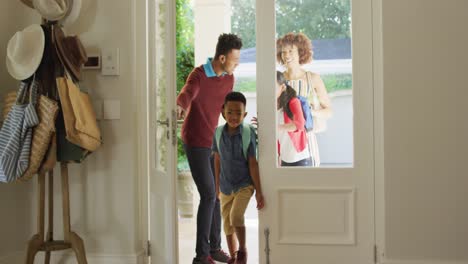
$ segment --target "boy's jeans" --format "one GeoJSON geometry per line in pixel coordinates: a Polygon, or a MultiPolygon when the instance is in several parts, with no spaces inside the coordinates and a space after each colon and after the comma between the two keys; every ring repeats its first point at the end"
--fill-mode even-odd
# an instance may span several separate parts
{"type": "Polygon", "coordinates": [[[221,224],[220,203],[218,198],[216,197],[213,161],[212,152],[210,148],[196,147],[191,147],[184,144],[184,148],[189,164],[192,176],[197,187],[200,197],[200,202],[197,215],[197,228],[196,251],[197,257],[205,256],[209,256],[211,251],[216,250],[221,248],[221,224]]]}

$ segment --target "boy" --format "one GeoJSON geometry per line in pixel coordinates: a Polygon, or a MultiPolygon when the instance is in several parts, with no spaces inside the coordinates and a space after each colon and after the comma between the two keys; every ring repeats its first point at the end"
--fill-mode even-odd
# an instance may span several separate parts
{"type": "Polygon", "coordinates": [[[248,205],[249,201],[255,190],[255,195],[257,202],[257,209],[261,210],[264,206],[264,200],[261,188],[257,159],[256,158],[256,140],[255,131],[249,127],[247,133],[245,131],[243,121],[247,113],[245,111],[246,99],[242,93],[236,92],[230,92],[225,98],[222,113],[226,121],[226,125],[218,127],[213,140],[214,164],[216,192],[221,202],[221,212],[224,224],[224,229],[231,258],[228,263],[244,264],[247,260],[246,241],[246,233],[244,223],[244,214],[248,205]],[[246,134],[250,134],[250,139],[244,145],[242,137],[247,135],[246,134]],[[237,242],[240,244],[237,249],[237,242]],[[247,145],[248,143],[248,148],[244,149],[247,145]]]}

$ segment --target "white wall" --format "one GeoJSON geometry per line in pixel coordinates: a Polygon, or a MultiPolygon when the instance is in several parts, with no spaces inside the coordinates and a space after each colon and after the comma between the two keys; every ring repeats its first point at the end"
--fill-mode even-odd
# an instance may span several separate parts
{"type": "Polygon", "coordinates": [[[216,45],[218,38],[221,33],[229,33],[231,30],[230,14],[231,0],[194,0],[194,18],[196,26],[194,30],[195,38],[194,37],[195,55],[195,65],[205,64],[207,57],[214,57],[216,45]]]}
{"type": "MultiPolygon", "coordinates": [[[[34,219],[31,212],[33,207],[31,202],[32,194],[32,182],[21,184],[0,184],[0,263],[17,263],[9,260],[15,259],[25,248],[25,243],[31,236],[30,219],[34,219]]],[[[9,40],[15,32],[24,28],[35,19],[34,14],[32,10],[28,10],[18,1],[0,1],[0,98],[3,98],[3,94],[12,89],[16,89],[18,84],[7,72],[5,62],[7,44],[9,40]],[[19,17],[23,19],[16,19],[19,17]]]]}
{"type": "MultiPolygon", "coordinates": [[[[104,142],[103,146],[89,157],[80,165],[69,165],[70,171],[71,228],[84,239],[87,256],[90,263],[136,263],[137,254],[143,253],[139,225],[139,199],[137,169],[137,151],[135,95],[135,76],[134,1],[118,0],[102,0],[98,1],[83,1],[84,5],[79,20],[71,27],[65,29],[68,34],[78,34],[87,51],[95,52],[107,48],[120,48],[120,76],[110,77],[101,75],[99,71],[84,71],[82,85],[89,89],[93,99],[97,100],[112,99],[120,101],[120,120],[103,120],[99,122],[104,142]]],[[[17,185],[0,185],[0,263],[19,263],[23,261],[27,241],[36,229],[36,189],[35,179],[28,183],[17,185]],[[16,260],[5,260],[8,254],[20,251],[16,260]]],[[[0,84],[1,88],[14,86],[16,82],[7,75],[4,63],[6,44],[15,31],[20,30],[33,21],[40,21],[39,17],[31,10],[17,1],[0,1],[0,22],[0,84]],[[37,16],[31,20],[31,15],[37,16]]],[[[57,166],[55,174],[55,238],[62,239],[60,174],[57,166]]],[[[55,256],[63,254],[58,252],[55,256]]],[[[62,263],[75,263],[68,261],[62,263]]]]}
{"type": "Polygon", "coordinates": [[[395,261],[387,263],[417,263],[411,260],[422,260],[418,263],[468,263],[468,194],[468,169],[466,165],[468,161],[468,123],[466,103],[468,96],[467,76],[468,62],[468,35],[466,13],[468,9],[468,1],[462,0],[439,1],[433,0],[383,0],[383,35],[385,166],[386,259],[395,261]]]}

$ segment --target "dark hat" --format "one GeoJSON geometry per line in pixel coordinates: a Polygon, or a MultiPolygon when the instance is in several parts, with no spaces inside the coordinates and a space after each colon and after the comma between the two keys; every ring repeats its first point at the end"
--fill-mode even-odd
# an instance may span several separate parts
{"type": "Polygon", "coordinates": [[[80,80],[81,66],[88,60],[87,55],[85,50],[78,36],[66,36],[60,27],[61,26],[53,26],[53,38],[57,51],[58,56],[60,60],[64,66],[68,71],[76,80],[80,80]]]}

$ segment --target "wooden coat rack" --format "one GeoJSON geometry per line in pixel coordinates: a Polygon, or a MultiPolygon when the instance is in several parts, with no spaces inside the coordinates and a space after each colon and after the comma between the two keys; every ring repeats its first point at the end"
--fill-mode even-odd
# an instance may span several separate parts
{"type": "MultiPolygon", "coordinates": [[[[52,169],[47,172],[48,176],[48,230],[45,237],[45,198],[46,172],[40,172],[38,175],[38,194],[37,233],[29,240],[28,245],[26,259],[26,264],[33,264],[36,254],[40,251],[45,252],[45,264],[49,264],[52,251],[66,250],[71,248],[75,253],[78,264],[87,264],[84,243],[80,236],[71,230],[70,223],[69,179],[68,176],[68,162],[61,162],[60,166],[62,197],[63,225],[63,232],[64,236],[63,240],[54,240],[53,236],[54,196],[53,186],[54,180],[54,173],[52,169]]],[[[56,94],[55,77],[47,73],[55,72],[59,64],[56,52],[52,44],[51,26],[55,22],[49,22],[43,19],[42,24],[45,28],[46,41],[49,41],[49,45],[44,52],[45,60],[38,70],[42,76],[41,81],[46,81],[53,91],[52,94],[56,94]]]]}
{"type": "Polygon", "coordinates": [[[44,233],[45,229],[45,176],[46,172],[38,174],[38,205],[37,226],[38,232],[29,240],[26,260],[26,264],[33,264],[36,254],[40,251],[45,251],[45,264],[50,264],[50,256],[52,251],[64,250],[70,248],[74,250],[78,263],[79,264],[87,264],[87,262],[83,240],[75,232],[71,231],[70,224],[70,211],[69,192],[68,169],[68,165],[66,162],[62,162],[60,167],[61,169],[62,202],[63,214],[63,228],[64,240],[54,240],[53,237],[53,181],[54,175],[53,170],[48,172],[48,229],[46,238],[44,233]]]}

